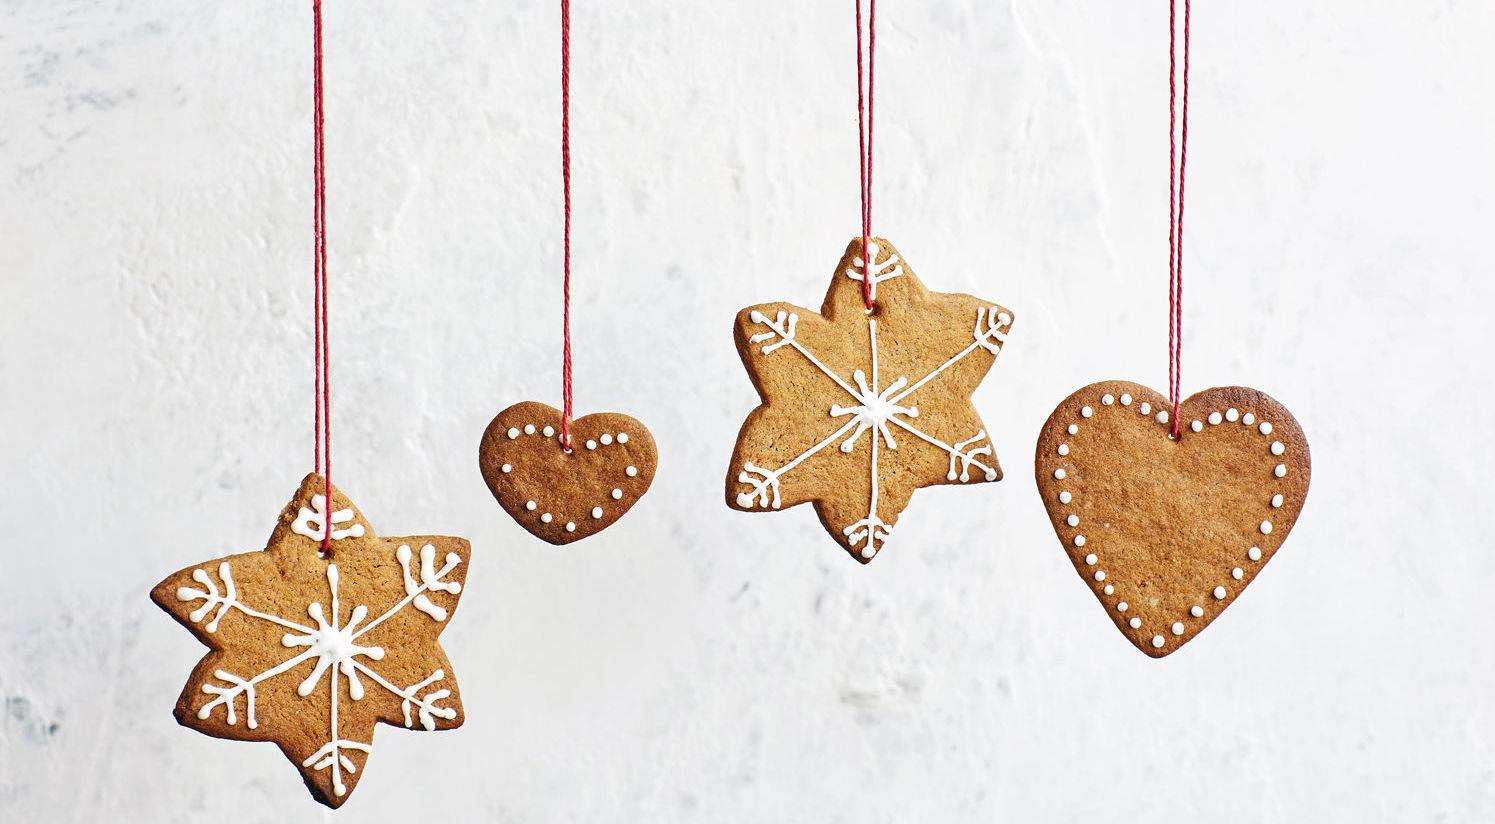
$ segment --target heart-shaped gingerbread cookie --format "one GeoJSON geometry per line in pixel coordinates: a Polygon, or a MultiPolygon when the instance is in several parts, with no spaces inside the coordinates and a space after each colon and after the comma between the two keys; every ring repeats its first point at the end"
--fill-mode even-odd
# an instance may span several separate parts
{"type": "Polygon", "coordinates": [[[561,444],[561,411],[545,404],[527,401],[516,404],[500,412],[487,426],[480,443],[479,466],[490,490],[509,515],[535,536],[556,545],[565,545],[598,532],[620,519],[648,489],[656,472],[657,452],[652,435],[637,419],[618,413],[596,413],[571,421],[572,451],[567,453],[561,444]]]}
{"type": "Polygon", "coordinates": [[[1286,408],[1264,393],[1244,387],[1217,387],[1193,395],[1180,404],[1181,435],[1172,439],[1167,398],[1151,389],[1126,381],[1104,381],[1082,388],[1059,404],[1042,429],[1035,458],[1037,485],[1056,532],[1075,567],[1121,633],[1140,650],[1156,659],[1179,649],[1220,615],[1254,579],[1286,539],[1303,506],[1310,480],[1310,454],[1302,429],[1286,408]]]}

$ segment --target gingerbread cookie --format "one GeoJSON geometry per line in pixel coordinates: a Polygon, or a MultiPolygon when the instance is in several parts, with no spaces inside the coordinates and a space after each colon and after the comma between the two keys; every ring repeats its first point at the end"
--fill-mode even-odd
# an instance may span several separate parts
{"type": "Polygon", "coordinates": [[[871,240],[873,309],[869,312],[863,298],[862,238],[853,238],[836,267],[819,314],[784,302],[744,308],[736,318],[735,338],[739,354],[763,402],[747,418],[738,437],[726,483],[727,505],[743,511],[776,510],[811,501],[828,533],[854,558],[865,565],[877,556],[915,489],[930,485],[990,482],[1002,478],[994,447],[969,397],[1001,352],[1014,317],[1009,309],[968,295],[929,292],[894,247],[881,237],[871,240]]]}
{"type": "Polygon", "coordinates": [[[212,649],[194,669],[175,707],[178,723],[218,738],[274,742],[299,769],[314,798],[332,808],[342,805],[365,772],[376,722],[412,729],[450,729],[462,725],[463,713],[452,667],[437,641],[461,594],[471,547],[461,538],[433,536],[379,538],[362,515],[335,487],[328,505],[321,475],[309,474],[282,513],[265,549],[194,565],[169,576],[152,590],[151,599],[212,649]],[[322,537],[330,529],[330,552],[323,558],[322,537]]]}
{"type": "Polygon", "coordinates": [[[1061,543],[1079,573],[1123,635],[1143,653],[1161,658],[1186,644],[1230,606],[1280,548],[1302,509],[1310,480],[1310,455],[1303,431],[1287,409],[1266,394],[1244,387],[1211,388],[1180,403],[1180,437],[1172,439],[1168,398],[1148,388],[1125,381],[1103,381],[1077,391],[1058,406],[1041,431],[1036,454],[1037,485],[1061,543]]]}
{"type": "Polygon", "coordinates": [[[658,463],[655,442],[641,422],[621,413],[596,413],[571,421],[572,449],[568,452],[560,441],[561,411],[539,402],[520,402],[500,412],[488,425],[479,444],[479,467],[490,490],[507,513],[533,535],[553,544],[564,545],[599,532],[620,519],[650,487],[658,463]]]}

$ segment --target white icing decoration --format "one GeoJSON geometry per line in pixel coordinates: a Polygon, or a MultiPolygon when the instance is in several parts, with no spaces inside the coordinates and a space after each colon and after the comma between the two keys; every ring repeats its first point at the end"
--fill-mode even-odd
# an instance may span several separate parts
{"type": "Polygon", "coordinates": [[[507,431],[507,437],[511,439],[515,439],[519,437],[520,431],[517,427],[510,427],[507,431]]]}
{"type": "Polygon", "coordinates": [[[1089,418],[1093,416],[1093,410],[1089,405],[1082,407],[1081,412],[1082,417],[1089,418]]]}
{"type": "Polygon", "coordinates": [[[586,441],[585,445],[588,450],[595,450],[599,444],[594,440],[590,439],[586,441]]]}
{"type": "Polygon", "coordinates": [[[1150,414],[1151,410],[1150,403],[1144,402],[1139,405],[1138,410],[1139,414],[1146,415],[1150,414]]]}
{"type": "Polygon", "coordinates": [[[565,526],[566,531],[570,532],[574,532],[576,529],[576,525],[574,521],[568,521],[565,526]]]}
{"type": "Polygon", "coordinates": [[[1132,396],[1127,393],[1123,393],[1120,397],[1120,402],[1124,405],[1130,405],[1132,401],[1132,396]]]}
{"type": "Polygon", "coordinates": [[[1285,451],[1285,445],[1280,441],[1274,441],[1270,447],[1271,454],[1275,456],[1281,456],[1285,451]]]}
{"type": "Polygon", "coordinates": [[[1227,593],[1226,589],[1222,586],[1218,586],[1214,588],[1212,595],[1218,600],[1222,600],[1226,597],[1227,593]]]}
{"type": "Polygon", "coordinates": [[[1126,612],[1129,606],[1127,602],[1121,601],[1116,605],[1116,609],[1120,612],[1126,612]]]}
{"type": "Polygon", "coordinates": [[[1194,617],[1198,618],[1203,616],[1204,612],[1202,607],[1198,605],[1195,605],[1190,607],[1190,614],[1194,617]]]}
{"type": "Polygon", "coordinates": [[[636,466],[631,465],[626,468],[625,473],[628,477],[634,477],[638,474],[638,470],[636,466]]]}
{"type": "Polygon", "coordinates": [[[1053,477],[1057,480],[1063,480],[1066,476],[1066,471],[1061,467],[1054,470],[1053,477]]]}
{"type": "Polygon", "coordinates": [[[533,500],[528,500],[525,505],[526,510],[533,511],[537,509],[537,502],[533,500]]]}
{"type": "Polygon", "coordinates": [[[1103,592],[1108,596],[1114,594],[1114,587],[1110,584],[1106,584],[1103,588],[1103,592]]]}
{"type": "Polygon", "coordinates": [[[1243,425],[1250,426],[1255,423],[1255,417],[1253,413],[1247,412],[1242,417],[1241,421],[1243,425]]]}
{"type": "Polygon", "coordinates": [[[1066,517],[1066,522],[1069,526],[1074,527],[1079,525],[1080,521],[1079,517],[1075,514],[1071,514],[1066,517]]]}
{"type": "Polygon", "coordinates": [[[603,516],[603,511],[602,507],[598,506],[592,509],[590,515],[595,519],[599,519],[603,516]]]}
{"type": "Polygon", "coordinates": [[[536,431],[535,425],[531,423],[524,426],[524,433],[528,435],[533,435],[536,431]]]}
{"type": "Polygon", "coordinates": [[[1088,565],[1092,565],[1096,564],[1098,560],[1097,556],[1093,553],[1085,555],[1084,561],[1088,565]]]}
{"type": "Polygon", "coordinates": [[[1210,413],[1207,418],[1210,425],[1218,425],[1222,422],[1223,418],[1220,412],[1216,411],[1210,413]]]}
{"type": "Polygon", "coordinates": [[[1270,435],[1273,428],[1270,422],[1263,421],[1259,426],[1259,430],[1262,435],[1270,435]]]}
{"type": "Polygon", "coordinates": [[[617,436],[616,439],[619,444],[626,444],[629,440],[629,434],[620,432],[617,436]]]}
{"type": "Polygon", "coordinates": [[[506,463],[501,466],[501,471],[506,474],[511,473],[513,468],[511,464],[506,463]]]}
{"type": "Polygon", "coordinates": [[[1253,561],[1259,561],[1262,556],[1262,552],[1258,546],[1251,546],[1247,552],[1248,558],[1253,561]]]}
{"type": "MultiPolygon", "coordinates": [[[[887,260],[880,264],[876,263],[877,257],[882,252],[881,245],[869,240],[867,250],[870,254],[873,268],[869,295],[875,302],[877,286],[882,282],[901,276],[903,272],[901,259],[895,254],[891,254],[887,260]]],[[[860,282],[865,280],[864,273],[866,266],[863,255],[858,255],[853,258],[851,266],[843,271],[849,279],[860,282]]]]}
{"type": "Polygon", "coordinates": [[[553,426],[546,425],[542,431],[542,435],[547,438],[555,436],[556,431],[553,426]]]}
{"type": "Polygon", "coordinates": [[[1086,542],[1086,537],[1083,535],[1076,535],[1073,540],[1074,545],[1077,547],[1083,547],[1086,542]]]}
{"type": "Polygon", "coordinates": [[[1078,434],[1079,428],[1076,424],[1070,424],[1067,428],[1067,432],[1072,436],[1078,434]]]}
{"type": "Polygon", "coordinates": [[[297,696],[309,699],[326,674],[330,706],[327,741],[302,763],[302,767],[330,771],[333,792],[340,797],[348,792],[343,776],[356,771],[356,763],[346,754],[350,751],[371,752],[371,743],[341,738],[339,724],[339,703],[344,698],[358,702],[366,696],[365,680],[401,698],[407,726],[413,726],[412,708],[426,730],[435,729],[436,719],[455,719],[457,710],[437,703],[451,694],[444,688],[420,695],[421,690],[446,677],[441,670],[407,689],[398,688],[377,671],[374,663],[385,659],[384,647],[357,643],[359,638],[410,605],[441,621],[448,613],[428,600],[427,591],[460,592],[460,583],[440,580],[462,561],[456,553],[447,554],[445,566],[438,572],[433,569],[434,547],[429,544],[422,548],[421,579],[417,584],[406,568],[410,555],[409,547],[401,544],[396,553],[404,578],[406,597],[366,624],[369,608],[358,603],[348,612],[346,624],[339,596],[341,572],[337,564],[328,563],[325,570],[331,609],[325,611],[320,600],[309,603],[306,609],[315,627],[254,609],[243,602],[233,579],[229,560],[217,565],[222,591],[203,568],[193,569],[192,579],[204,588],[179,587],[175,597],[184,602],[200,600],[205,602],[188,616],[194,624],[216,611],[203,630],[214,633],[227,612],[238,611],[248,620],[268,622],[284,629],[281,646],[298,652],[248,678],[217,668],[210,679],[203,682],[200,691],[212,697],[196,710],[198,719],[207,719],[221,706],[226,724],[238,725],[237,699],[244,696],[246,727],[257,730],[259,723],[256,704],[258,685],[312,662],[310,671],[293,690],[297,696]],[[346,695],[339,681],[347,679],[346,695]]]}
{"type": "Polygon", "coordinates": [[[1129,619],[1128,623],[1133,629],[1137,629],[1141,627],[1142,623],[1141,619],[1135,616],[1129,619]]]}
{"type": "Polygon", "coordinates": [[[600,444],[604,445],[611,445],[613,442],[613,437],[611,434],[605,433],[599,437],[600,444]]]}
{"type": "Polygon", "coordinates": [[[1269,504],[1274,508],[1280,508],[1284,502],[1284,496],[1279,493],[1274,495],[1269,504]]]}
{"type": "Polygon", "coordinates": [[[1287,467],[1283,464],[1278,464],[1273,471],[1275,476],[1279,478],[1285,477],[1287,473],[1287,467]]]}
{"type": "Polygon", "coordinates": [[[1069,444],[1065,443],[1061,443],[1057,448],[1057,454],[1061,456],[1068,456],[1070,452],[1069,444]]]}
{"type": "Polygon", "coordinates": [[[869,559],[875,556],[877,550],[869,544],[869,545],[863,547],[860,553],[863,558],[869,559]]]}
{"type": "Polygon", "coordinates": [[[1102,396],[1101,401],[1104,405],[1112,405],[1114,402],[1114,397],[1109,393],[1107,393],[1102,396]]]}
{"type": "Polygon", "coordinates": [[[1192,421],[1190,425],[1191,430],[1197,433],[1203,430],[1203,424],[1200,420],[1196,420],[1192,421]]]}
{"type": "Polygon", "coordinates": [[[1231,570],[1231,575],[1233,579],[1238,580],[1242,580],[1244,574],[1243,569],[1239,567],[1236,567],[1231,570]]]}
{"type": "Polygon", "coordinates": [[[623,496],[623,491],[619,488],[614,488],[611,492],[611,497],[615,500],[620,500],[623,496]]]}
{"type": "MultiPolygon", "coordinates": [[[[317,541],[321,541],[328,526],[326,522],[326,497],[321,494],[314,494],[310,500],[311,508],[300,507],[296,518],[291,527],[292,531],[317,541]]],[[[365,529],[361,523],[354,523],[348,527],[339,530],[336,525],[356,520],[352,508],[344,508],[333,512],[330,519],[332,526],[330,539],[334,541],[349,537],[356,538],[365,535],[365,529]]]]}
{"type": "Polygon", "coordinates": [[[1183,622],[1174,622],[1171,626],[1171,630],[1174,635],[1182,635],[1185,628],[1183,622]]]}
{"type": "Polygon", "coordinates": [[[1094,580],[1098,582],[1104,581],[1106,577],[1106,573],[1102,570],[1096,570],[1094,574],[1094,580]]]}
{"type": "Polygon", "coordinates": [[[1058,500],[1062,503],[1067,504],[1071,502],[1072,498],[1072,494],[1067,490],[1063,490],[1059,493],[1058,500]]]}
{"type": "Polygon", "coordinates": [[[1239,418],[1239,412],[1236,408],[1232,407],[1226,410],[1225,417],[1227,421],[1234,422],[1239,418]]]}
{"type": "Polygon", "coordinates": [[[1263,520],[1260,525],[1259,529],[1262,534],[1270,534],[1272,531],[1272,523],[1268,520],[1263,520]]]}
{"type": "MultiPolygon", "coordinates": [[[[986,434],[983,428],[970,438],[957,442],[949,453],[949,465],[947,473],[947,480],[965,482],[969,480],[970,475],[969,471],[972,464],[981,465],[976,456],[994,456],[994,450],[991,444],[987,443],[977,446],[972,446],[986,440],[986,434]]],[[[996,472],[994,468],[985,468],[985,476],[988,481],[995,480],[996,472]]]]}
{"type": "Polygon", "coordinates": [[[1151,641],[1153,648],[1161,648],[1165,643],[1165,638],[1161,635],[1154,635],[1151,641]]]}
{"type": "Polygon", "coordinates": [[[540,520],[544,523],[549,523],[553,520],[553,516],[551,512],[546,512],[541,515],[540,520]]]}
{"type": "Polygon", "coordinates": [[[1167,423],[1169,419],[1169,413],[1165,410],[1161,410],[1156,415],[1156,420],[1160,423],[1167,423]]]}

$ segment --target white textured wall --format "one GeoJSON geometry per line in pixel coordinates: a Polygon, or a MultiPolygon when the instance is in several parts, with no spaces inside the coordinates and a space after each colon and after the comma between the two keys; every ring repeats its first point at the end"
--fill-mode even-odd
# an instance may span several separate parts
{"type": "MultiPolygon", "coordinates": [[[[564,551],[532,541],[495,506],[476,471],[476,441],[492,413],[522,397],[558,402],[557,20],[554,2],[329,2],[328,36],[336,476],[384,532],[451,531],[474,541],[471,585],[445,638],[467,699],[468,725],[439,736],[379,729],[375,757],[341,820],[402,822],[439,816],[514,822],[1214,821],[1489,821],[1495,818],[1495,529],[1490,506],[1495,102],[1489,83],[1495,11],[1487,2],[1198,3],[1186,291],[1186,389],[1238,382],[1268,390],[1296,412],[1314,446],[1314,485],[1298,528],[1264,577],[1202,638],[1166,661],[1147,660],[1116,635],[1056,544],[1031,481],[1031,444],[1053,404],[1084,382],[1120,376],[1165,387],[1165,7],[1163,2],[885,2],[881,8],[876,221],[932,287],[981,294],[1017,310],[1013,339],[976,397],[1009,475],[1000,485],[918,493],[886,555],[862,569],[827,539],[808,507],[772,516],[729,512],[718,492],[738,425],[756,400],[729,338],[736,308],[772,298],[814,306],[857,219],[850,3],[577,2],[574,26],[578,409],[623,409],[647,421],[660,441],[662,466],[652,493],[614,529],[564,551]]],[[[9,821],[315,821],[325,816],[274,747],[217,741],[176,726],[169,710],[201,647],[145,598],[163,574],[215,554],[258,548],[309,462],[309,15],[304,2],[0,1],[0,307],[0,818],[9,821]]]]}

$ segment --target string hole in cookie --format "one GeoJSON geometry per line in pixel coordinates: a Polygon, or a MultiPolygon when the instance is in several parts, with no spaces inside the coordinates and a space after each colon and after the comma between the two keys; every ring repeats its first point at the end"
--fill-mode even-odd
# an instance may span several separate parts
{"type": "Polygon", "coordinates": [[[870,306],[864,309],[864,314],[870,318],[878,318],[882,313],[882,304],[878,301],[874,300],[870,306]]]}

